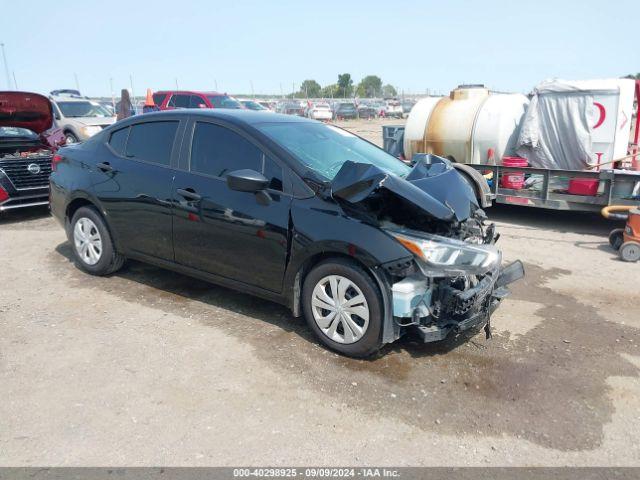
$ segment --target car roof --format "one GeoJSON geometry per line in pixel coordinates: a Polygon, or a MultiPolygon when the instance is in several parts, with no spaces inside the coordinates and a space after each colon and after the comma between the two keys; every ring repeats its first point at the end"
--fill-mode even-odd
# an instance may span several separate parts
{"type": "Polygon", "coordinates": [[[69,96],[63,95],[61,96],[50,96],[50,99],[56,102],[92,102],[97,103],[97,101],[86,97],[69,96]]]}
{"type": "Polygon", "coordinates": [[[263,123],[318,123],[315,121],[302,117],[255,110],[227,109],[219,108],[213,109],[192,109],[151,112],[136,116],[130,117],[131,120],[143,121],[149,119],[159,120],[163,118],[170,118],[174,119],[181,116],[192,116],[200,118],[210,118],[224,120],[232,123],[252,125],[263,123]]]}
{"type": "Polygon", "coordinates": [[[154,93],[157,94],[196,94],[216,96],[225,96],[228,94],[214,91],[201,91],[179,90],[161,90],[154,93]]]}

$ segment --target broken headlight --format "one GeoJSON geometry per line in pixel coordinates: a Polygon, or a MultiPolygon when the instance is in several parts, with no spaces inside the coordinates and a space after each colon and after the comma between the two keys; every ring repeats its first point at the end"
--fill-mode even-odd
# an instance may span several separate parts
{"type": "Polygon", "coordinates": [[[469,275],[479,275],[484,274],[498,267],[501,261],[500,251],[494,245],[480,245],[467,243],[462,241],[436,235],[428,234],[422,232],[385,230],[415,255],[418,264],[424,275],[434,277],[469,275]]]}

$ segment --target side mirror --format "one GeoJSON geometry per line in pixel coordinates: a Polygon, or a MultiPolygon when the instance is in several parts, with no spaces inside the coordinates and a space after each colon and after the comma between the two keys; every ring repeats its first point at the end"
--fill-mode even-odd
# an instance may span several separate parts
{"type": "Polygon", "coordinates": [[[226,178],[228,187],[232,190],[246,192],[255,193],[266,189],[270,181],[265,176],[260,173],[250,169],[243,169],[235,171],[229,173],[226,178]]]}

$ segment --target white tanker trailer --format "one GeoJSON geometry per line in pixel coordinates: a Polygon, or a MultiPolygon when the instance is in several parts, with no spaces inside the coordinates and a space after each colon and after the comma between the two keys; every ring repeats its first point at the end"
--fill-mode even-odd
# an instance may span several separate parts
{"type": "MultiPolygon", "coordinates": [[[[640,96],[640,81],[615,79],[583,82],[544,82],[535,88],[532,100],[521,94],[492,93],[482,85],[463,85],[453,90],[448,97],[428,97],[417,102],[408,116],[402,142],[403,158],[410,160],[417,153],[429,153],[450,159],[475,187],[482,204],[487,206],[487,196],[499,203],[568,210],[598,210],[607,205],[637,205],[640,201],[640,170],[640,155],[628,157],[630,170],[615,170],[609,162],[627,153],[630,129],[635,133],[629,151],[637,153],[638,127],[632,128],[634,88],[636,97],[640,96]],[[478,177],[481,173],[488,181],[491,193],[478,177]]],[[[399,141],[398,125],[393,127],[395,138],[399,141]]]]}

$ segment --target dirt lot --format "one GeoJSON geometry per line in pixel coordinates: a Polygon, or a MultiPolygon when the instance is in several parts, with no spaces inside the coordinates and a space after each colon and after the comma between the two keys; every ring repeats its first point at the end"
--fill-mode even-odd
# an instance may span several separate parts
{"type": "MultiPolygon", "coordinates": [[[[640,347],[639,265],[621,263],[607,245],[606,235],[613,226],[596,216],[498,207],[488,210],[503,236],[500,241],[507,260],[519,258],[526,262],[527,275],[493,318],[495,336],[487,342],[482,334],[464,341],[425,346],[408,337],[385,349],[377,358],[361,362],[337,356],[318,346],[303,323],[278,305],[134,262],[110,278],[93,278],[74,268],[62,229],[43,209],[0,216],[0,464],[5,465],[382,465],[640,465],[640,347]]],[[[348,124],[379,143],[381,121],[348,124]]]]}

